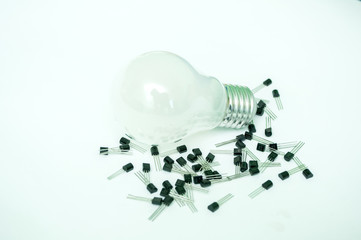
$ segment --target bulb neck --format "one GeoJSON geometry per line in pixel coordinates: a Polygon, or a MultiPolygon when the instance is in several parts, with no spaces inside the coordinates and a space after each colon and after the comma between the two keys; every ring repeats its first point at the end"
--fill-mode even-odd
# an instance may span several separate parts
{"type": "Polygon", "coordinates": [[[241,86],[239,85],[223,84],[227,96],[227,100],[225,112],[224,117],[222,121],[219,125],[219,127],[234,128],[239,129],[243,126],[247,126],[253,119],[255,115],[257,108],[257,104],[254,96],[251,90],[247,87],[241,86]]]}

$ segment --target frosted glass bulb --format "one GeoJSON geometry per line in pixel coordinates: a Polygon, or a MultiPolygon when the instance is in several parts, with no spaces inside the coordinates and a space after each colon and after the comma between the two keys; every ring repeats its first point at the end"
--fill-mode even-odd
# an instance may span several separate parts
{"type": "Polygon", "coordinates": [[[191,134],[204,130],[212,129],[218,126],[223,127],[239,128],[253,119],[257,108],[255,99],[250,89],[242,86],[222,84],[216,78],[202,75],[197,72],[186,60],[170,52],[157,51],[142,54],[130,63],[122,77],[116,80],[114,96],[115,109],[122,126],[130,137],[140,142],[156,145],[175,142],[191,134]]]}

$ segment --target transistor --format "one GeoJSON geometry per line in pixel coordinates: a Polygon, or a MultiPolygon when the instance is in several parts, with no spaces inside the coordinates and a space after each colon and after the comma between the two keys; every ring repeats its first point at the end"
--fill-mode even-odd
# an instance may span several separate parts
{"type": "Polygon", "coordinates": [[[266,117],[265,119],[266,123],[265,134],[267,137],[271,137],[272,135],[271,119],[270,117],[266,117]]]}
{"type": "Polygon", "coordinates": [[[228,201],[235,196],[233,195],[229,193],[230,194],[228,194],[222,198],[220,199],[216,202],[214,202],[207,207],[211,212],[214,212],[218,210],[220,206],[227,202],[228,201]]]}
{"type": "Polygon", "coordinates": [[[236,156],[234,159],[235,170],[235,174],[239,174],[240,172],[240,168],[242,161],[241,156],[236,156]]]}
{"type": "Polygon", "coordinates": [[[193,176],[193,183],[196,184],[200,184],[203,179],[203,176],[200,176],[197,175],[193,176]]]}
{"type": "Polygon", "coordinates": [[[256,150],[257,149],[259,151],[264,152],[266,149],[266,145],[262,144],[263,143],[258,143],[257,146],[256,150]]]}
{"type": "Polygon", "coordinates": [[[163,181],[162,186],[167,189],[171,190],[173,187],[173,186],[168,180],[164,180],[166,181],[163,181]]]}
{"type": "Polygon", "coordinates": [[[151,194],[157,192],[158,190],[153,183],[150,182],[150,179],[147,179],[146,175],[140,171],[136,172],[135,174],[139,180],[145,184],[147,189],[151,194]]]}
{"type": "Polygon", "coordinates": [[[159,151],[157,146],[152,146],[150,150],[151,152],[151,154],[153,157],[156,170],[157,171],[161,171],[162,167],[161,169],[161,164],[159,155],[159,151]]]}
{"type": "Polygon", "coordinates": [[[256,128],[254,122],[253,124],[253,120],[248,126],[248,130],[249,132],[254,133],[256,132],[256,128]]]}
{"type": "Polygon", "coordinates": [[[288,152],[284,155],[284,159],[287,161],[290,161],[298,151],[302,148],[305,143],[301,141],[299,142],[298,142],[296,146],[289,152],[288,152]]]}
{"type": "MultiPolygon", "coordinates": [[[[268,163],[267,165],[263,165],[264,163],[265,162],[261,162],[259,158],[251,151],[246,147],[245,150],[250,157],[250,159],[254,160],[258,162],[258,165],[266,167],[278,167],[282,164],[278,163],[268,163]]],[[[255,169],[250,172],[252,174],[250,175],[254,175],[258,173],[259,173],[258,168],[256,169],[258,170],[255,169]]],[[[251,170],[251,165],[250,168],[251,170]]]]}
{"type": "Polygon", "coordinates": [[[278,117],[277,116],[267,105],[264,101],[260,100],[257,104],[258,107],[257,110],[256,114],[260,116],[264,115],[263,114],[263,110],[269,117],[271,117],[272,120],[274,120],[278,117]]]}
{"type": "Polygon", "coordinates": [[[165,163],[172,164],[174,164],[174,161],[171,157],[167,156],[163,159],[164,164],[165,163]]]}
{"type": "Polygon", "coordinates": [[[283,110],[283,105],[281,100],[280,95],[277,89],[274,89],[272,92],[273,98],[275,99],[278,110],[283,110]]]}
{"type": "Polygon", "coordinates": [[[154,221],[164,210],[165,208],[170,206],[174,199],[174,198],[170,196],[166,196],[163,200],[162,203],[163,204],[159,206],[152,215],[148,218],[150,221],[154,221]]]}
{"type": "Polygon", "coordinates": [[[273,185],[273,182],[270,180],[268,180],[262,184],[261,187],[258,188],[249,194],[248,196],[253,199],[254,198],[258,195],[265,190],[269,190],[273,185]]]}
{"type": "Polygon", "coordinates": [[[141,201],[148,202],[154,205],[158,205],[158,206],[162,205],[163,199],[159,197],[150,198],[138,196],[133,195],[129,194],[128,193],[127,199],[129,199],[141,201]]]}
{"type": "Polygon", "coordinates": [[[242,142],[244,141],[238,140],[235,145],[236,145],[237,148],[242,149],[246,147],[246,145],[242,142]]]}
{"type": "Polygon", "coordinates": [[[313,177],[313,173],[307,168],[305,169],[304,169],[302,173],[305,178],[308,179],[313,177]]]}
{"type": "Polygon", "coordinates": [[[263,173],[268,166],[269,168],[269,166],[278,156],[279,155],[275,152],[271,152],[268,156],[266,161],[261,164],[260,168],[260,172],[263,173]]]}
{"type": "Polygon", "coordinates": [[[100,147],[99,151],[100,155],[118,154],[132,154],[132,152],[130,150],[130,146],[128,145],[121,145],[117,147],[110,147],[112,148],[106,147],[100,147]]]}
{"type": "Polygon", "coordinates": [[[143,166],[142,170],[145,176],[148,180],[149,182],[150,180],[150,164],[148,163],[143,163],[142,166],[143,166]]]}
{"type": "Polygon", "coordinates": [[[268,145],[270,147],[266,150],[268,151],[272,151],[280,149],[288,148],[292,148],[296,146],[298,142],[294,141],[294,142],[277,143],[272,143],[268,145]]]}
{"type": "MultiPolygon", "coordinates": [[[[203,169],[206,170],[213,170],[213,169],[210,164],[211,162],[206,161],[203,157],[202,154],[201,150],[199,148],[195,148],[193,149],[192,150],[193,154],[197,157],[198,162],[201,164],[203,169]]],[[[213,163],[213,160],[212,161],[213,163]]]]}
{"type": "Polygon", "coordinates": [[[170,191],[170,189],[162,188],[159,195],[164,197],[168,195],[169,195],[170,191]]]}
{"type": "Polygon", "coordinates": [[[175,148],[177,149],[172,149],[165,151],[161,153],[160,154],[161,158],[162,157],[170,155],[177,153],[181,154],[187,152],[187,148],[186,145],[182,145],[177,147],[175,148]]]}
{"type": "Polygon", "coordinates": [[[190,174],[184,174],[184,181],[189,184],[192,183],[192,175],[190,174]]]}
{"type": "Polygon", "coordinates": [[[207,179],[203,179],[200,184],[202,188],[203,186],[204,188],[207,187],[211,186],[211,181],[207,179]]]}
{"type": "Polygon", "coordinates": [[[186,174],[190,173],[189,172],[182,169],[176,165],[175,164],[171,164],[165,163],[163,166],[163,171],[170,172],[178,173],[182,175],[186,174]]]}
{"type": "Polygon", "coordinates": [[[287,171],[282,172],[278,174],[279,178],[282,180],[284,180],[288,178],[292,175],[298,172],[305,170],[307,168],[303,165],[299,166],[298,166],[287,171]]]}
{"type": "Polygon", "coordinates": [[[236,138],[229,140],[225,141],[215,144],[216,147],[219,147],[230,143],[237,142],[239,140],[244,141],[246,138],[244,134],[239,134],[241,135],[236,136],[236,138]]]}
{"type": "Polygon", "coordinates": [[[273,142],[258,136],[253,134],[254,133],[248,132],[246,130],[245,135],[246,139],[249,140],[254,140],[260,143],[262,143],[268,145],[273,143],[273,142]]]}
{"type": "Polygon", "coordinates": [[[134,168],[133,164],[131,163],[127,163],[129,164],[124,165],[121,169],[117,171],[108,177],[106,178],[109,180],[111,180],[121,174],[125,172],[129,172],[133,170],[134,168]]]}
{"type": "Polygon", "coordinates": [[[187,171],[192,174],[196,174],[195,173],[192,169],[187,163],[185,159],[182,157],[178,157],[180,158],[176,159],[176,162],[183,168],[187,171]]]}
{"type": "Polygon", "coordinates": [[[148,151],[139,145],[132,142],[128,139],[124,137],[122,137],[119,141],[120,144],[124,145],[128,145],[132,148],[133,148],[138,151],[142,153],[146,153],[144,152],[148,151]]]}
{"type": "Polygon", "coordinates": [[[253,89],[252,90],[253,93],[255,93],[264,88],[265,87],[267,87],[271,85],[272,84],[272,80],[270,79],[265,79],[267,80],[263,81],[263,83],[253,89]]]}

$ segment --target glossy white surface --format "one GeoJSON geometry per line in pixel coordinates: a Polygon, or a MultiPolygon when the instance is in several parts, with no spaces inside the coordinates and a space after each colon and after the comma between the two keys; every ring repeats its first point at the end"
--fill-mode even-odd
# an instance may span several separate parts
{"type": "Polygon", "coordinates": [[[227,97],[223,85],[215,78],[201,75],[185,60],[174,53],[158,51],[146,53],[138,57],[130,63],[124,73],[116,81],[113,94],[115,107],[114,110],[118,116],[119,124],[119,128],[123,128],[127,134],[136,140],[151,145],[156,144],[156,145],[176,142],[193,133],[214,128],[219,125],[225,115],[227,101],[227,97]]]}

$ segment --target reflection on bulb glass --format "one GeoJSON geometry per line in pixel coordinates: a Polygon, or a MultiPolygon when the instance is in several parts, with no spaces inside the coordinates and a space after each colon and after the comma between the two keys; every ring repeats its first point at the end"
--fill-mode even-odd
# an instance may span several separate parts
{"type": "Polygon", "coordinates": [[[126,69],[123,77],[117,80],[114,94],[115,100],[115,109],[122,126],[130,137],[138,141],[149,144],[163,144],[177,141],[193,133],[214,128],[218,126],[225,127],[239,128],[252,120],[256,110],[256,104],[252,92],[246,87],[235,85],[223,85],[216,78],[202,75],[197,72],[186,60],[172,53],[159,51],[146,53],[133,60],[126,69]]]}

